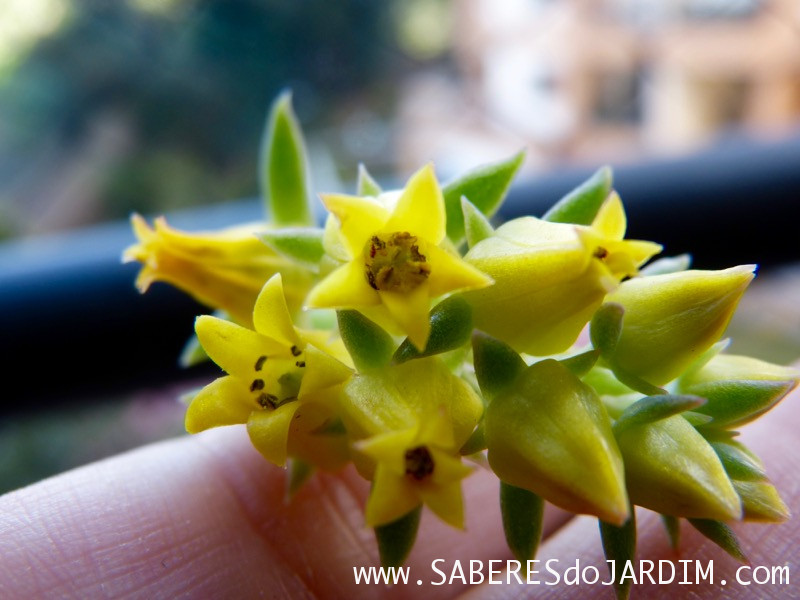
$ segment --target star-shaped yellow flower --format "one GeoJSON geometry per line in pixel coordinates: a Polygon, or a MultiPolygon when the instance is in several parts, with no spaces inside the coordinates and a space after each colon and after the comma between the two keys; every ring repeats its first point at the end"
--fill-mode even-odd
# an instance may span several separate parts
{"type": "MultiPolygon", "coordinates": [[[[187,431],[194,433],[216,426],[246,423],[252,443],[270,461],[278,465],[284,465],[288,454],[299,455],[305,459],[322,466],[338,466],[341,462],[326,456],[324,439],[343,436],[326,436],[325,432],[336,420],[335,411],[336,397],[343,383],[352,376],[352,369],[332,355],[338,355],[344,359],[345,349],[327,343],[318,332],[304,332],[294,328],[284,296],[281,277],[278,273],[270,278],[257,298],[253,314],[254,331],[212,316],[202,316],[197,319],[196,332],[205,352],[229,374],[216,380],[204,388],[193,400],[187,411],[185,423],[187,431]]],[[[345,446],[344,439],[339,445],[331,438],[334,447],[345,446]]]]}
{"type": "Polygon", "coordinates": [[[401,517],[423,503],[445,522],[456,527],[463,527],[463,501],[460,481],[472,471],[462,462],[454,442],[452,426],[442,411],[420,420],[416,425],[410,428],[378,435],[358,443],[355,447],[376,462],[373,486],[365,511],[367,524],[373,527],[387,524],[401,517]]]}
{"type": "Polygon", "coordinates": [[[306,302],[309,307],[366,309],[370,317],[381,312],[420,349],[424,349],[430,332],[429,313],[431,299],[456,290],[481,288],[491,284],[491,279],[456,255],[440,247],[446,236],[446,217],[443,196],[432,167],[428,165],[412,176],[392,207],[389,195],[378,198],[323,194],[322,199],[329,211],[338,219],[343,244],[350,257],[348,262],[331,273],[312,290],[306,302]]]}
{"type": "Polygon", "coordinates": [[[131,223],[138,241],[123,252],[123,262],[137,261],[143,264],[136,280],[136,286],[143,294],[154,281],[165,281],[193,296],[196,300],[213,308],[227,311],[235,321],[247,326],[252,325],[253,305],[265,282],[276,272],[281,272],[286,279],[285,292],[290,308],[297,310],[311,285],[311,274],[278,254],[263,243],[254,235],[263,225],[244,225],[212,232],[189,233],[170,227],[162,216],[156,219],[152,228],[141,215],[133,214],[131,223]]]}

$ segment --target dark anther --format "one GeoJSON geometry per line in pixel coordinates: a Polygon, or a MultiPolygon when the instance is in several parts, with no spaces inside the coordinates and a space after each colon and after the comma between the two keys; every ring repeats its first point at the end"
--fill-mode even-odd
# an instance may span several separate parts
{"type": "Polygon", "coordinates": [[[272,394],[263,393],[259,396],[258,401],[259,405],[263,408],[276,408],[278,404],[278,398],[272,394]]]}
{"type": "Polygon", "coordinates": [[[369,285],[374,289],[377,290],[379,289],[375,280],[375,275],[372,271],[368,270],[366,274],[369,285]]]}
{"type": "Polygon", "coordinates": [[[296,361],[296,363],[295,363],[297,367],[304,368],[306,365],[305,361],[296,361]]]}
{"type": "Polygon", "coordinates": [[[594,251],[593,256],[601,260],[607,257],[608,255],[608,250],[602,247],[596,247],[598,248],[594,251]]]}
{"type": "Polygon", "coordinates": [[[294,344],[291,348],[291,351],[292,355],[296,357],[300,355],[303,352],[295,345],[294,344]]]}
{"type": "Polygon", "coordinates": [[[255,371],[260,371],[263,367],[263,366],[267,359],[267,356],[260,356],[257,360],[255,364],[255,371]]]}
{"type": "Polygon", "coordinates": [[[405,452],[405,473],[410,476],[419,481],[424,479],[432,474],[434,469],[434,463],[429,451],[426,446],[420,446],[405,452]]]}
{"type": "Polygon", "coordinates": [[[250,392],[264,389],[265,385],[265,383],[263,379],[255,379],[252,383],[250,387],[250,392]]]}

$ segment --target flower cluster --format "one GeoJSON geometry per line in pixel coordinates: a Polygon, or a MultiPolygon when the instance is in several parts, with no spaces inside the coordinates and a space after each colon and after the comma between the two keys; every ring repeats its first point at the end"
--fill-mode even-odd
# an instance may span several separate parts
{"type": "Polygon", "coordinates": [[[453,527],[463,527],[462,480],[477,468],[490,468],[502,482],[500,500],[509,547],[523,561],[535,555],[545,500],[570,511],[598,517],[606,551],[618,561],[632,557],[635,539],[634,505],[661,513],[676,544],[677,521],[682,517],[737,558],[743,554],[726,522],[740,520],[783,521],[789,513],[757,457],[737,439],[736,428],[768,411],[798,383],[798,371],[726,352],[721,337],[756,269],[751,264],[718,271],[689,270],[688,257],[662,259],[643,266],[662,249],[655,242],[625,239],[626,214],[605,167],[541,217],[521,217],[494,228],[490,222],[524,156],[475,169],[442,187],[430,164],[413,174],[401,191],[384,192],[362,166],[355,195],[321,194],[328,216],[323,228],[313,222],[303,140],[286,95],[274,104],[263,143],[262,186],[270,220],[217,233],[193,234],[176,231],[159,218],[152,229],[139,215],[132,219],[138,242],[123,257],[143,263],[137,283],[143,291],[154,279],[170,282],[221,313],[197,318],[195,329],[201,356],[213,360],[226,373],[193,396],[185,418],[191,434],[216,426],[245,424],[253,445],[273,464],[289,467],[292,491],[317,469],[337,470],[350,463],[372,484],[364,519],[376,532],[385,564],[401,563],[413,545],[422,505],[453,527]]]}

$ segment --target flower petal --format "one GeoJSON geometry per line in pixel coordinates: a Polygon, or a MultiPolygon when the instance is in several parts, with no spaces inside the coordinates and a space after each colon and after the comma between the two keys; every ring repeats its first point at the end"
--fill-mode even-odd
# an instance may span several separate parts
{"type": "Polygon", "coordinates": [[[601,206],[591,226],[601,237],[613,240],[619,240],[623,239],[626,229],[626,217],[622,203],[620,198],[616,192],[612,192],[601,206]]]}
{"type": "Polygon", "coordinates": [[[336,385],[345,381],[352,375],[353,371],[343,363],[312,346],[308,345],[305,349],[305,370],[299,392],[299,398],[323,389],[336,385]]]}
{"type": "Polygon", "coordinates": [[[429,285],[426,281],[408,293],[388,292],[379,292],[380,298],[394,320],[419,350],[424,350],[430,332],[429,309],[430,305],[429,292],[429,285]]]}
{"type": "Polygon", "coordinates": [[[354,260],[340,267],[331,273],[311,290],[306,301],[307,306],[311,308],[358,308],[364,306],[373,306],[380,303],[378,292],[370,287],[366,279],[364,264],[362,260],[354,260]]]}
{"type": "Polygon", "coordinates": [[[217,379],[203,388],[194,398],[187,410],[185,418],[185,427],[188,433],[196,433],[213,427],[220,426],[246,423],[250,415],[258,406],[242,381],[234,377],[226,376],[217,379]]]}
{"type": "Polygon", "coordinates": [[[428,280],[430,287],[430,297],[436,297],[452,291],[464,289],[476,289],[486,287],[492,284],[493,280],[478,269],[460,258],[438,247],[430,245],[425,250],[427,259],[431,267],[431,271],[428,280]]]}
{"type": "Polygon", "coordinates": [[[346,247],[354,259],[363,255],[365,245],[372,235],[383,229],[384,225],[389,218],[389,213],[385,207],[375,199],[355,196],[332,194],[321,195],[323,202],[328,210],[337,217],[340,223],[340,230],[346,247]]]}
{"type": "Polygon", "coordinates": [[[439,244],[446,234],[446,216],[443,196],[435,175],[432,164],[428,164],[413,175],[407,183],[391,217],[383,228],[386,232],[407,231],[413,235],[418,236],[434,244],[439,244]]]}
{"type": "Polygon", "coordinates": [[[282,466],[286,463],[289,429],[295,413],[300,406],[300,402],[289,402],[273,410],[253,411],[247,423],[248,433],[253,444],[260,453],[271,462],[278,466],[282,466]]]}
{"type": "Polygon", "coordinates": [[[300,344],[300,340],[294,328],[292,320],[284,295],[281,274],[277,273],[266,282],[256,300],[253,315],[253,321],[255,329],[258,333],[285,344],[289,347],[300,344]]]}
{"type": "Polygon", "coordinates": [[[415,487],[404,476],[399,476],[387,469],[382,465],[378,465],[373,483],[373,488],[366,506],[365,515],[367,524],[372,527],[386,524],[396,520],[403,516],[420,504],[420,500],[415,492],[415,487]]]}
{"type": "Polygon", "coordinates": [[[377,462],[383,465],[389,470],[399,476],[403,476],[405,472],[405,452],[415,446],[415,440],[417,433],[417,426],[405,429],[399,430],[377,435],[357,443],[357,449],[377,462]]]}
{"type": "Polygon", "coordinates": [[[455,482],[443,485],[424,485],[418,486],[417,494],[430,509],[441,519],[452,526],[460,529],[464,527],[464,522],[463,499],[460,482],[455,482]]]}
{"type": "Polygon", "coordinates": [[[242,327],[231,322],[207,315],[197,317],[195,328],[199,340],[206,352],[213,361],[229,374],[249,379],[253,376],[256,362],[261,356],[282,355],[288,353],[285,345],[246,328],[242,327]]]}

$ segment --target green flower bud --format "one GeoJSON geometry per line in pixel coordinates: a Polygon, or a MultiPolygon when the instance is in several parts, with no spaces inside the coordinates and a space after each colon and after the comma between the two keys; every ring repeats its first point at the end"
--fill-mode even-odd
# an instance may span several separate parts
{"type": "Polygon", "coordinates": [[[797,383],[800,375],[796,369],[781,366],[744,356],[720,354],[714,357],[704,365],[696,369],[692,369],[681,377],[678,384],[682,392],[698,395],[706,398],[708,402],[696,411],[714,417],[713,426],[735,427],[753,420],[776,405],[797,383]]]}
{"type": "Polygon", "coordinates": [[[610,523],[623,524],[629,516],[628,499],[625,491],[622,459],[611,430],[610,420],[601,401],[592,389],[584,384],[565,367],[555,360],[546,360],[535,364],[522,372],[513,385],[492,400],[485,415],[485,432],[490,466],[502,481],[533,492],[572,512],[593,514],[610,523]]]}
{"type": "Polygon", "coordinates": [[[743,510],[743,516],[745,520],[772,522],[782,522],[788,520],[790,516],[790,511],[781,498],[775,487],[767,481],[738,481],[734,480],[733,484],[741,499],[743,510]]]}
{"type": "Polygon", "coordinates": [[[677,273],[629,279],[607,297],[606,301],[621,304],[624,309],[623,328],[612,355],[606,358],[616,367],[643,379],[651,384],[658,386],[670,381],[679,375],[720,337],[732,316],[740,298],[754,276],[754,265],[746,265],[719,271],[702,271],[692,270],[677,273]]]}
{"type": "Polygon", "coordinates": [[[740,500],[717,455],[709,444],[684,417],[677,415],[665,419],[624,429],[618,436],[618,444],[624,459],[627,487],[632,503],[664,514],[682,517],[723,520],[739,519],[741,515],[740,500]]]}

